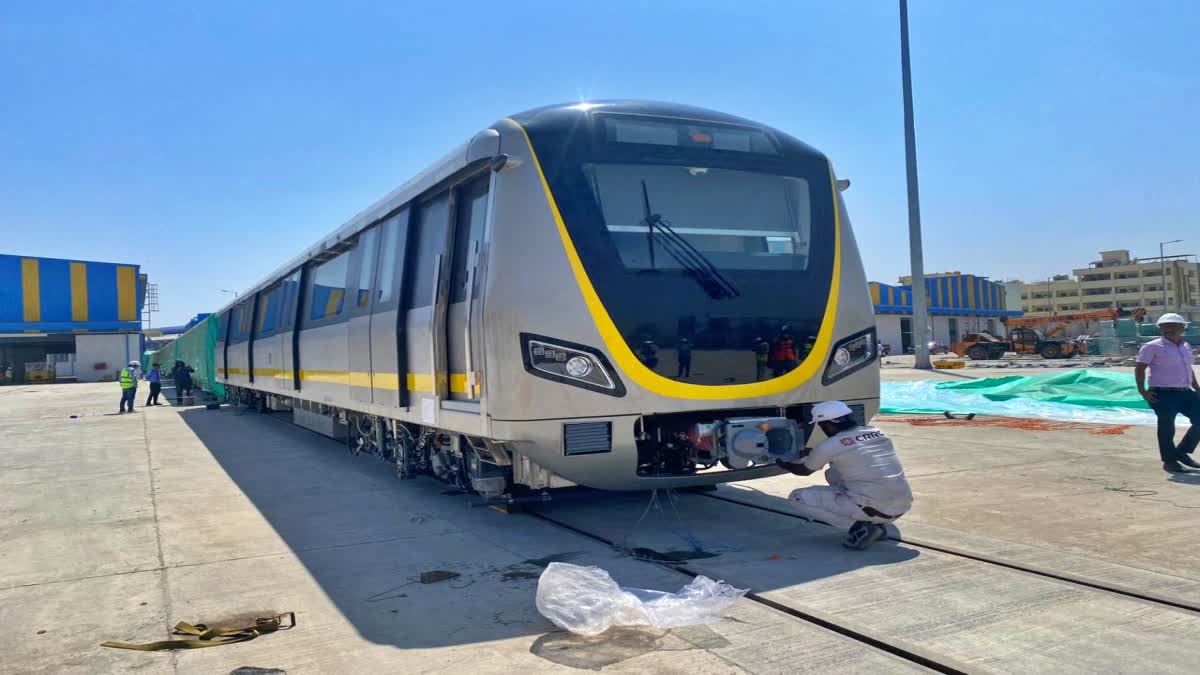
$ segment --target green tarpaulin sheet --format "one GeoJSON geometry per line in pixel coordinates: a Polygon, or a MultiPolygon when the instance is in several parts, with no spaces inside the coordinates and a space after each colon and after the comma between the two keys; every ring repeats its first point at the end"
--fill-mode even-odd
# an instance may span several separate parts
{"type": "Polygon", "coordinates": [[[956,381],[881,382],[881,413],[938,414],[944,412],[967,413],[1086,422],[1136,424],[1154,424],[1156,419],[1148,404],[1138,395],[1133,374],[1096,370],[1079,369],[1034,376],[1007,376],[956,381]]]}
{"type": "Polygon", "coordinates": [[[1150,406],[1137,392],[1135,380],[1132,374],[1098,370],[1073,370],[1064,372],[1032,376],[1010,376],[938,383],[938,390],[977,393],[992,401],[1005,401],[1015,399],[1026,399],[1084,406],[1109,408],[1114,407],[1148,410],[1150,406]]]}

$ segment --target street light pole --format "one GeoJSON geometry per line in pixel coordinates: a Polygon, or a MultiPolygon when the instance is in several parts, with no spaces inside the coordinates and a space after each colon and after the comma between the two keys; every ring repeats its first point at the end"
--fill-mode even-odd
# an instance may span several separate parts
{"type": "Polygon", "coordinates": [[[916,341],[916,369],[931,369],[927,332],[926,294],[920,221],[919,197],[915,143],[915,130],[912,99],[908,25],[908,0],[899,0],[900,16],[900,33],[903,91],[908,212],[912,285],[913,332],[921,337],[916,341]]]}
{"type": "Polygon", "coordinates": [[[1163,313],[1167,313],[1168,307],[1167,303],[1168,299],[1167,288],[1166,269],[1164,248],[1166,244],[1179,243],[1183,240],[1170,240],[1172,241],[1160,242],[1160,261],[1161,277],[1163,300],[1163,313]]]}

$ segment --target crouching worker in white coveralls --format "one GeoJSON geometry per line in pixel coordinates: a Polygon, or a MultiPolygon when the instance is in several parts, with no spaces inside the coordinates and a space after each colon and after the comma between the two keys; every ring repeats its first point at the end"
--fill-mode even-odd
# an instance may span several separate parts
{"type": "Polygon", "coordinates": [[[820,427],[828,438],[812,448],[803,448],[797,462],[778,462],[781,466],[796,475],[807,476],[829,465],[824,475],[830,485],[801,488],[790,493],[789,499],[800,514],[807,518],[824,522],[837,527],[848,527],[849,531],[843,543],[847,547],[862,551],[887,534],[883,524],[896,520],[911,508],[912,492],[891,441],[877,428],[857,424],[849,407],[841,401],[828,401],[814,405],[812,422],[820,427]]]}

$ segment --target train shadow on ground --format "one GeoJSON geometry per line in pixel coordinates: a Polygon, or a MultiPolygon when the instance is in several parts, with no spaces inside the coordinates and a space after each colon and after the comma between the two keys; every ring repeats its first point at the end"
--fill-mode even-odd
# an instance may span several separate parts
{"type": "MultiPolygon", "coordinates": [[[[473,499],[431,479],[399,481],[390,465],[366,456],[353,457],[344,445],[270,416],[224,406],[221,410],[189,409],[179,415],[266,522],[255,522],[240,508],[246,546],[277,550],[276,534],[305,568],[292,570],[296,584],[315,584],[364,639],[407,649],[452,646],[549,633],[557,629],[538,613],[534,602],[538,576],[552,561],[601,566],[623,585],[655,584],[660,590],[677,590],[688,579],[530,516],[510,515],[472,506],[473,499]],[[450,572],[449,578],[423,584],[422,572],[450,572]]],[[[886,545],[867,552],[849,552],[839,546],[840,534],[823,526],[797,527],[796,520],[689,495],[679,495],[675,505],[704,542],[699,547],[680,546],[679,532],[654,511],[639,524],[635,547],[643,554],[676,555],[689,564],[703,564],[707,574],[764,591],[839,575],[865,566],[893,564],[915,556],[917,552],[886,545]],[[680,549],[706,551],[697,560],[680,549]]],[[[543,509],[550,517],[621,543],[619,535],[633,525],[647,502],[647,493],[593,493],[594,498],[577,498],[543,509]]]]}

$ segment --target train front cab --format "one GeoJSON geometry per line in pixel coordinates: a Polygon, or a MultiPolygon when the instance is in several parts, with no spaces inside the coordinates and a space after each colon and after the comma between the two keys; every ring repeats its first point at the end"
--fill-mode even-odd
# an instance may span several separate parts
{"type": "Polygon", "coordinates": [[[878,368],[872,309],[861,261],[830,163],[821,153],[779,132],[710,111],[626,107],[608,116],[603,105],[583,111],[566,107],[534,111],[496,125],[519,168],[498,173],[492,263],[521,273],[494,275],[487,291],[488,382],[503,385],[489,403],[492,436],[506,440],[545,471],[574,482],[607,489],[642,489],[706,484],[776,474],[775,466],[705,470],[647,458],[698,421],[777,414],[803,422],[808,405],[837,397],[857,407],[868,420],[878,409],[878,368]],[[765,373],[758,358],[760,342],[773,351],[786,334],[798,352],[792,364],[771,358],[765,373]],[[701,255],[691,255],[667,233],[648,232],[651,219],[685,235],[701,255]],[[578,378],[565,370],[575,356],[589,362],[577,365],[578,378]],[[714,151],[716,137],[738,149],[714,151]],[[683,351],[690,353],[690,373],[680,366],[683,351]]]}

